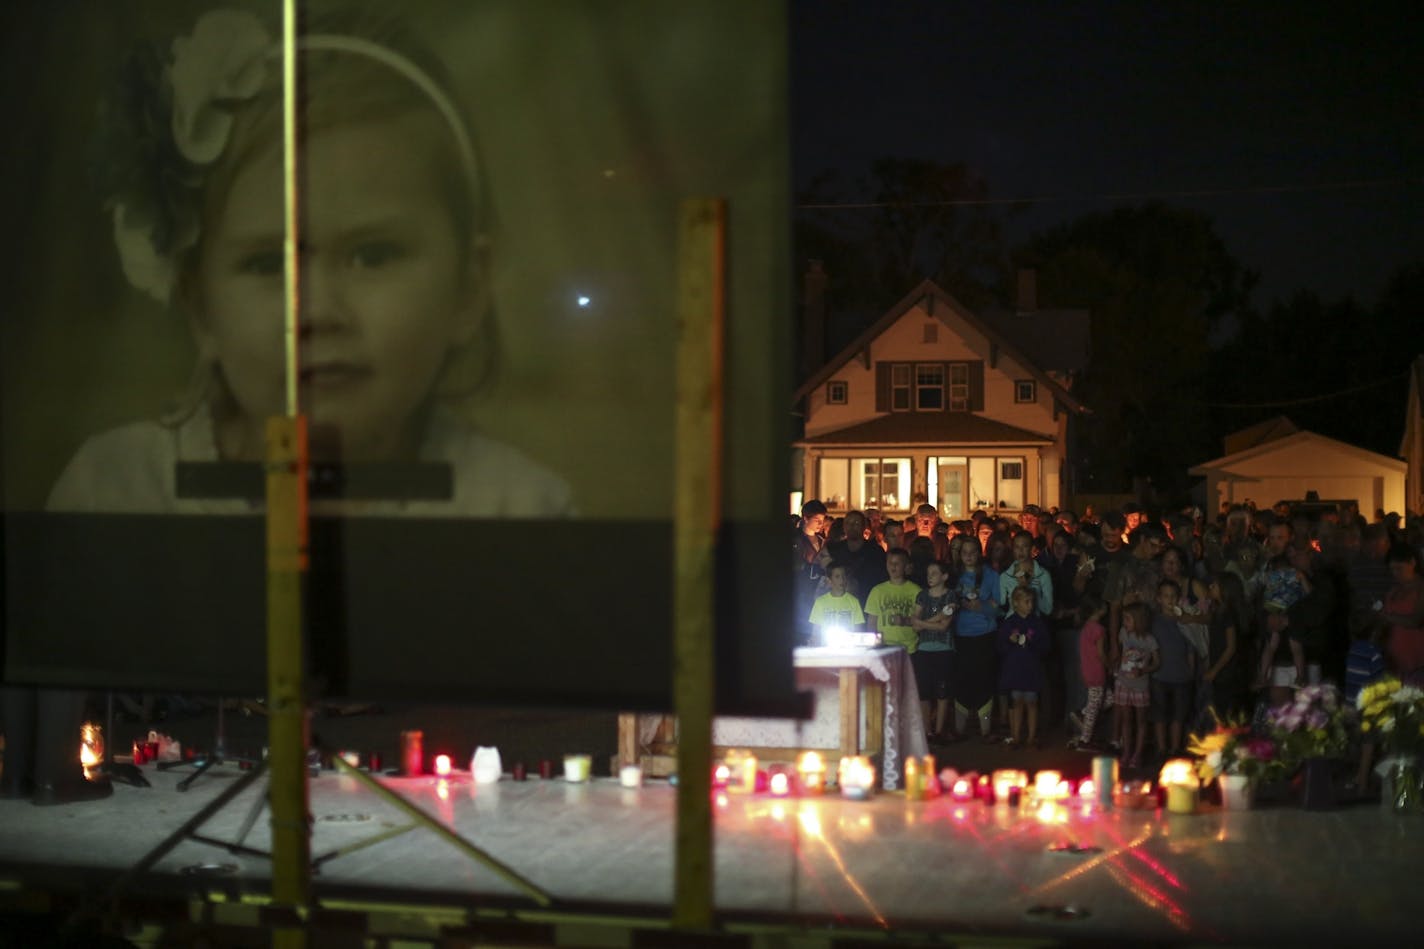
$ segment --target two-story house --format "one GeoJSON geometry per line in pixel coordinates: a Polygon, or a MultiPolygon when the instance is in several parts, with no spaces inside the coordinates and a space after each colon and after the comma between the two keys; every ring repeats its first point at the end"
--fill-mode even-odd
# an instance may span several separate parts
{"type": "Polygon", "coordinates": [[[1068,420],[1087,409],[1070,393],[1073,374],[1085,366],[1088,354],[1088,315],[1085,311],[1039,310],[1033,302],[1032,279],[1020,281],[1020,305],[1013,311],[973,313],[930,280],[921,283],[849,345],[817,370],[795,394],[805,416],[804,436],[794,445],[803,451],[803,497],[822,499],[833,513],[875,507],[889,516],[906,516],[925,500],[937,506],[943,519],[966,518],[976,507],[999,513],[1019,512],[1028,504],[1063,505],[1068,464],[1068,420]]]}

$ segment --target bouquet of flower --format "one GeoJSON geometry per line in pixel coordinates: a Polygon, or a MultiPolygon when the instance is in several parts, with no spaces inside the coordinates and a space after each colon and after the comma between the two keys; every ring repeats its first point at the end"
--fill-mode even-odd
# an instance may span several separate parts
{"type": "Polygon", "coordinates": [[[1223,721],[1217,716],[1215,730],[1206,735],[1191,735],[1187,751],[1199,758],[1196,764],[1197,775],[1205,785],[1222,775],[1240,775],[1253,782],[1276,775],[1283,763],[1277,753],[1276,744],[1271,738],[1253,735],[1244,720],[1223,721]]]}
{"type": "Polygon", "coordinates": [[[1267,720],[1283,758],[1292,764],[1316,757],[1337,757],[1343,755],[1349,744],[1349,727],[1353,718],[1353,709],[1343,703],[1338,689],[1329,683],[1300,688],[1291,702],[1270,710],[1267,720]]]}
{"type": "Polygon", "coordinates": [[[1380,743],[1389,756],[1414,756],[1424,749],[1424,690],[1414,686],[1404,685],[1398,678],[1389,677],[1364,687],[1357,697],[1356,706],[1360,715],[1360,725],[1362,732],[1380,743]]]}

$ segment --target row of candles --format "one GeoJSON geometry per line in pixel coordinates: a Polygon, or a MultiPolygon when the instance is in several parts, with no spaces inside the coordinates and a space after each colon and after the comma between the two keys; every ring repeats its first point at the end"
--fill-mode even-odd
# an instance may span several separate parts
{"type": "MultiPolygon", "coordinates": [[[[982,801],[987,804],[1017,805],[1047,802],[1068,803],[1074,800],[1107,809],[1117,806],[1135,810],[1162,807],[1173,813],[1193,813],[1197,809],[1200,787],[1192,761],[1179,758],[1165,763],[1155,788],[1152,781],[1119,781],[1117,759],[1105,755],[1094,759],[1091,776],[1074,782],[1055,770],[1039,770],[1031,778],[1026,770],[1002,769],[986,774],[971,772],[961,774],[951,769],[937,771],[933,755],[904,760],[905,798],[914,802],[947,794],[958,802],[982,801]]],[[[713,771],[714,788],[779,796],[824,794],[828,789],[825,760],[816,752],[803,752],[795,766],[774,763],[763,770],[753,753],[733,750],[713,771]]],[[[837,772],[837,786],[842,797],[862,801],[875,794],[877,771],[869,758],[861,756],[842,757],[837,772]]]]}
{"type": "MultiPolygon", "coordinates": [[[[937,771],[933,755],[906,758],[904,768],[906,800],[921,800],[947,793],[957,802],[980,801],[1018,806],[1027,794],[1034,802],[1068,802],[1074,798],[1110,809],[1116,804],[1133,810],[1161,806],[1174,813],[1192,813],[1197,809],[1200,787],[1192,761],[1183,758],[1164,763],[1156,792],[1151,781],[1118,781],[1116,759],[1105,756],[1094,758],[1092,775],[1074,783],[1055,770],[1037,771],[1031,785],[1027,771],[1005,768],[986,774],[937,771]]],[[[773,764],[763,770],[753,753],[733,750],[713,769],[713,787],[750,793],[766,792],[773,796],[818,795],[829,790],[825,758],[815,751],[803,752],[795,765],[773,764]]],[[[863,801],[875,794],[877,771],[869,757],[846,756],[839,761],[836,784],[842,797],[863,801]]],[[[492,783],[504,776],[498,749],[477,747],[469,768],[476,782],[492,783]]],[[[402,773],[411,777],[425,773],[421,732],[402,732],[402,773]]],[[[99,727],[86,723],[80,753],[87,769],[102,760],[102,739],[99,727]]],[[[573,754],[564,756],[564,780],[577,783],[590,780],[591,756],[573,754]]],[[[159,736],[152,734],[148,740],[134,741],[134,762],[156,759],[159,736]]],[[[636,764],[624,764],[619,771],[620,784],[631,789],[642,785],[642,771],[636,764]]],[[[454,768],[449,754],[435,755],[432,772],[438,777],[450,777],[454,768]]],[[[544,779],[553,778],[553,761],[545,760],[539,763],[539,776],[544,779]]],[[[355,768],[362,763],[358,752],[342,751],[337,753],[355,768]]],[[[517,781],[527,778],[524,764],[516,762],[510,775],[517,781]]],[[[366,761],[370,770],[380,770],[380,756],[373,752],[366,761]]]]}

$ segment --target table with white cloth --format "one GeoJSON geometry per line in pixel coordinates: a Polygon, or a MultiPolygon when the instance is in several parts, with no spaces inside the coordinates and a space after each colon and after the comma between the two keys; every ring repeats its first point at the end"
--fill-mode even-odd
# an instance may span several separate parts
{"type": "MultiPolygon", "coordinates": [[[[909,655],[900,646],[840,648],[807,646],[793,651],[797,691],[813,693],[813,717],[807,720],[718,716],[713,722],[713,746],[719,753],[731,748],[748,749],[769,760],[811,749],[843,757],[859,755],[880,756],[881,786],[889,791],[900,788],[904,757],[924,756],[928,751],[918,692],[909,655]]],[[[620,720],[620,748],[646,749],[655,744],[662,716],[638,716],[635,727],[631,715],[620,720]],[[636,727],[636,739],[625,730],[636,727]]]]}

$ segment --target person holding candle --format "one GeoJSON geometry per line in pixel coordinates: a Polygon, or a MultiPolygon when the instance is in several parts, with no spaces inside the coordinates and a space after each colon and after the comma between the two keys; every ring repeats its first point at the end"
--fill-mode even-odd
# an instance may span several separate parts
{"type": "Polygon", "coordinates": [[[1165,755],[1182,754],[1184,728],[1192,710],[1191,692],[1197,656],[1194,646],[1187,638],[1179,621],[1181,588],[1173,579],[1163,579],[1158,585],[1157,600],[1159,611],[1152,621],[1152,637],[1157,642],[1159,663],[1150,680],[1150,709],[1158,753],[1165,755]]]}
{"type": "Polygon", "coordinates": [[[999,576],[984,560],[983,553],[978,543],[965,543],[961,548],[960,570],[956,583],[960,607],[954,618],[955,659],[952,669],[952,688],[955,711],[955,727],[958,734],[967,735],[970,712],[977,714],[982,740],[992,742],[991,721],[997,658],[994,635],[999,619],[996,596],[999,586],[999,576]]]}
{"type": "Polygon", "coordinates": [[[949,587],[950,573],[946,564],[936,561],[930,563],[925,570],[929,588],[918,593],[915,612],[911,624],[918,634],[918,648],[912,658],[925,721],[930,723],[929,738],[944,736],[947,723],[950,700],[949,682],[952,668],[954,644],[951,626],[957,607],[957,592],[949,587]]]}
{"type": "Polygon", "coordinates": [[[880,633],[882,641],[888,645],[899,645],[912,655],[917,651],[918,637],[910,622],[915,610],[916,599],[922,588],[908,579],[909,554],[901,548],[894,548],[887,553],[886,564],[889,580],[874,587],[867,598],[864,611],[867,618],[867,629],[880,633]]]}
{"type": "Polygon", "coordinates": [[[813,645],[829,645],[827,631],[834,629],[846,631],[863,629],[865,622],[865,617],[858,599],[848,591],[849,567],[843,563],[832,561],[826,572],[830,590],[817,597],[810,612],[809,621],[814,631],[813,645]]]}
{"type": "Polygon", "coordinates": [[[1149,687],[1150,677],[1160,662],[1156,639],[1152,636],[1151,615],[1145,604],[1134,602],[1123,607],[1121,628],[1118,634],[1116,653],[1118,658],[1114,696],[1118,743],[1125,757],[1125,767],[1137,767],[1141,765],[1150,699],[1149,687]]]}
{"type": "Polygon", "coordinates": [[[1000,657],[999,690],[1011,698],[1009,745],[1019,744],[1023,738],[1025,722],[1027,727],[1027,744],[1037,748],[1038,700],[1044,684],[1043,660],[1050,646],[1050,634],[1043,617],[1036,612],[1034,594],[1026,585],[1014,590],[1009,600],[1013,611],[1000,626],[997,638],[997,647],[1000,657]]]}

